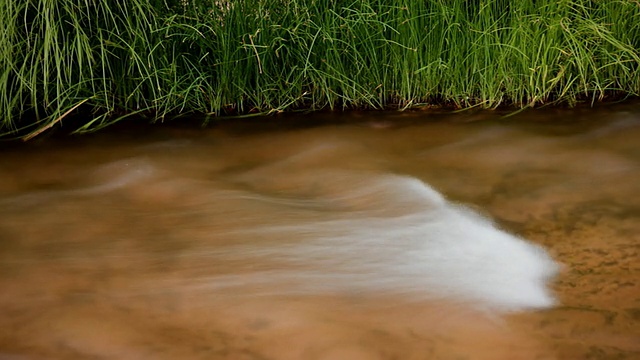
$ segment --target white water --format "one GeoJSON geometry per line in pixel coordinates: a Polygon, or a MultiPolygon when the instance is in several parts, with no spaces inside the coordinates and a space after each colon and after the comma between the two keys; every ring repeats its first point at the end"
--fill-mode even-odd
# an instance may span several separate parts
{"type": "Polygon", "coordinates": [[[413,177],[364,171],[326,169],[296,174],[293,170],[299,162],[306,162],[305,153],[316,157],[321,149],[315,148],[280,163],[252,171],[239,177],[246,182],[248,178],[255,179],[254,185],[262,190],[235,195],[256,203],[277,204],[276,210],[264,214],[278,220],[293,212],[315,212],[318,216],[305,218],[294,223],[262,226],[247,226],[227,234],[255,238],[253,243],[212,249],[204,252],[214,263],[235,262],[261,263],[267,261],[275,264],[266,270],[206,278],[198,284],[202,287],[211,287],[223,293],[227,287],[238,287],[247,295],[289,292],[308,294],[340,292],[366,292],[370,295],[396,293],[415,300],[433,298],[464,302],[480,308],[509,311],[553,306],[555,302],[546,285],[557,271],[557,265],[542,248],[499,229],[489,220],[458,204],[451,203],[428,185],[413,177]],[[266,189],[264,184],[272,181],[279,184],[277,189],[266,189]],[[283,239],[278,242],[264,241],[260,238],[283,239]]]}
{"type": "MultiPolygon", "coordinates": [[[[198,244],[176,255],[186,264],[195,259],[211,262],[211,272],[157,286],[213,292],[218,296],[295,295],[316,295],[361,293],[367,296],[386,295],[403,295],[407,301],[434,299],[463,303],[477,308],[507,311],[550,307],[556,302],[546,287],[557,271],[557,266],[541,247],[497,228],[495,224],[462,205],[449,202],[437,191],[417,178],[371,170],[353,170],[323,166],[323,159],[354,150],[345,144],[333,143],[308,147],[302,152],[266,165],[236,174],[220,181],[197,181],[181,177],[148,159],[130,158],[99,165],[87,177],[103,179],[78,189],[40,192],[12,198],[4,202],[44,206],[71,198],[107,198],[119,192],[142,194],[150,188],[152,192],[186,191],[199,194],[197,211],[201,219],[209,217],[212,222],[230,221],[234,224],[195,239],[175,228],[171,231],[198,244]],[[227,269],[219,273],[214,268],[227,269]]],[[[120,256],[136,256],[130,252],[120,256]]]]}

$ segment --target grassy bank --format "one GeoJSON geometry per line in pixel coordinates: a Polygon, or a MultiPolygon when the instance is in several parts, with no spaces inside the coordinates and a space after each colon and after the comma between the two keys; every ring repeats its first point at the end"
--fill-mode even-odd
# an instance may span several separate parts
{"type": "Polygon", "coordinates": [[[555,0],[408,0],[400,1],[364,0],[342,1],[320,0],[127,0],[0,0],[0,99],[1,133],[38,131],[63,121],[76,111],[91,112],[79,126],[80,130],[94,130],[129,115],[140,114],[156,120],[178,113],[191,112],[217,115],[236,115],[304,109],[343,108],[408,108],[432,104],[446,104],[458,107],[511,105],[521,107],[557,102],[596,101],[606,96],[640,95],[640,3],[636,0],[617,1],[555,0]]]}

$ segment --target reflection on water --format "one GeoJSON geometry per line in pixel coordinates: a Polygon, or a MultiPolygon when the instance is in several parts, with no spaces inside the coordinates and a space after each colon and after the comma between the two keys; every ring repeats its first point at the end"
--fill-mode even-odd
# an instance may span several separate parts
{"type": "Polygon", "coordinates": [[[0,359],[67,359],[71,358],[154,359],[548,359],[633,358],[640,355],[638,238],[640,206],[640,111],[629,106],[588,112],[534,113],[556,118],[551,122],[532,121],[525,113],[505,121],[487,113],[452,115],[432,121],[423,114],[351,114],[344,124],[292,129],[231,124],[204,131],[160,127],[143,136],[137,131],[95,135],[91,138],[42,141],[3,150],[0,172],[0,359]]]}

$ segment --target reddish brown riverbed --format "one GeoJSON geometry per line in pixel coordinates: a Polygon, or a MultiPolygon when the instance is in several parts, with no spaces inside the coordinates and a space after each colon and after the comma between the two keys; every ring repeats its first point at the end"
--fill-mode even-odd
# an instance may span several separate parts
{"type": "Polygon", "coordinates": [[[502,118],[496,113],[451,114],[399,113],[321,114],[299,118],[257,120],[202,129],[167,127],[115,129],[83,137],[38,139],[21,146],[3,146],[0,169],[0,359],[639,359],[640,351],[640,106],[629,103],[595,109],[543,110],[502,118]]]}

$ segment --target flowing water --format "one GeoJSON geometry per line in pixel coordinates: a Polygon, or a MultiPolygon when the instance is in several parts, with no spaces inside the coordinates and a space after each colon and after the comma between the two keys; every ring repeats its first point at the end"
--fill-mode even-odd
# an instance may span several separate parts
{"type": "Polygon", "coordinates": [[[51,138],[1,148],[0,169],[0,359],[635,359],[640,358],[640,109],[636,102],[596,109],[539,110],[505,118],[496,113],[373,113],[323,114],[222,124],[208,129],[129,126],[83,137],[51,138]]]}

